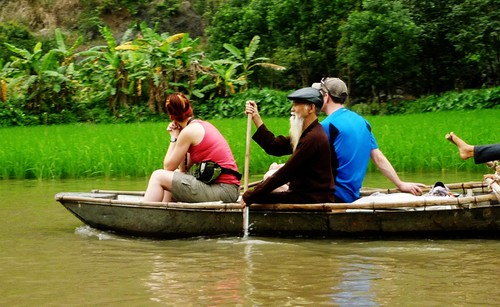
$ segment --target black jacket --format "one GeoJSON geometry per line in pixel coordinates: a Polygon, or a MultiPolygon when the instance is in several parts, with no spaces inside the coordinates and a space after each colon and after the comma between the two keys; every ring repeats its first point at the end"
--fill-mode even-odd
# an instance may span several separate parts
{"type": "Polygon", "coordinates": [[[268,154],[276,156],[291,155],[287,162],[276,172],[252,191],[248,191],[243,195],[243,199],[247,205],[254,203],[315,203],[334,202],[334,179],[332,174],[329,141],[320,123],[316,119],[302,133],[294,153],[288,137],[282,136],[275,137],[263,124],[259,127],[253,136],[253,140],[257,142],[268,154]],[[289,192],[271,192],[276,188],[289,182],[289,192]]]}

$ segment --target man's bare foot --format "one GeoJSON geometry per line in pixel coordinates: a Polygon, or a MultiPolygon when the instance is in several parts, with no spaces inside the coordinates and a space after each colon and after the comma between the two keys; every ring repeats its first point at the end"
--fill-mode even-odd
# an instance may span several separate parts
{"type": "Polygon", "coordinates": [[[457,136],[452,132],[449,133],[445,135],[446,139],[456,145],[459,151],[460,157],[463,160],[469,159],[469,158],[473,157],[474,153],[474,146],[468,144],[457,136]]]}

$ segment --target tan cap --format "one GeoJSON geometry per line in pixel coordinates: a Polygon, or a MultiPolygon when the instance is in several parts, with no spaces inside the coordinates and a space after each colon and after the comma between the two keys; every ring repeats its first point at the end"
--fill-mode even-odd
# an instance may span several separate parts
{"type": "Polygon", "coordinates": [[[314,83],[313,82],[312,87],[320,90],[326,90],[330,96],[332,96],[338,98],[346,98],[348,94],[348,90],[346,85],[341,79],[337,78],[327,77],[329,78],[323,78],[320,83],[314,83]]]}

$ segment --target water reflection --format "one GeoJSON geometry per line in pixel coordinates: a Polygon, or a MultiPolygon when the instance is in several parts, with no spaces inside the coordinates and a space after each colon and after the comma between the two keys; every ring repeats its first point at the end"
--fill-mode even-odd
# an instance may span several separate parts
{"type": "Polygon", "coordinates": [[[322,304],[342,306],[379,306],[373,282],[381,279],[380,272],[384,271],[384,267],[374,263],[375,258],[358,255],[334,255],[331,250],[318,250],[293,241],[280,241],[256,239],[220,239],[212,241],[213,245],[194,252],[190,247],[200,241],[182,241],[173,251],[151,254],[152,270],[144,284],[150,292],[152,301],[165,304],[180,303],[189,305],[224,306],[256,306],[279,302],[283,306],[290,306],[314,304],[322,304]]]}
{"type": "Polygon", "coordinates": [[[197,305],[201,304],[208,306],[243,305],[245,301],[244,292],[245,287],[242,283],[245,279],[245,259],[240,249],[229,251],[230,247],[238,243],[233,241],[229,244],[225,241],[211,241],[216,246],[206,246],[200,249],[195,247],[198,241],[188,241],[179,241],[174,251],[151,254],[151,260],[153,267],[148,279],[144,283],[150,293],[152,301],[167,304],[197,305]]]}
{"type": "Polygon", "coordinates": [[[343,264],[340,269],[341,279],[337,286],[332,287],[333,294],[332,295],[334,303],[339,306],[377,306],[375,292],[372,281],[380,278],[378,271],[382,269],[374,264],[371,257],[362,257],[355,255],[337,257],[343,264]]]}

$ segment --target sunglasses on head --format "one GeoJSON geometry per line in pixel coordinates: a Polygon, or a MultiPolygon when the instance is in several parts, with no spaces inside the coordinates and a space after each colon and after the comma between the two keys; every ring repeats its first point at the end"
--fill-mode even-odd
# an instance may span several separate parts
{"type": "Polygon", "coordinates": [[[320,82],[321,86],[320,92],[323,94],[324,92],[323,88],[325,89],[327,94],[332,98],[335,97],[335,96],[331,94],[331,93],[326,85],[326,82],[328,78],[327,77],[323,77],[320,82]]]}

